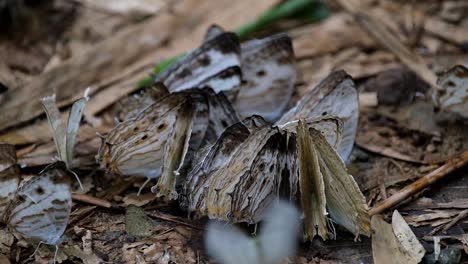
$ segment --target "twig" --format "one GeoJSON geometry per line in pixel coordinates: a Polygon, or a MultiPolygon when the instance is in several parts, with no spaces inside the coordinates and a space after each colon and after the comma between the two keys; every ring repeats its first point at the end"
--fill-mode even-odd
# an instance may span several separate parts
{"type": "Polygon", "coordinates": [[[468,164],[468,151],[466,151],[459,156],[448,161],[437,169],[415,181],[390,197],[377,206],[370,210],[369,214],[372,215],[379,214],[403,201],[409,197],[415,194],[424,189],[438,180],[443,178],[451,173],[451,172],[468,164]]]}
{"type": "Polygon", "coordinates": [[[159,212],[155,212],[153,213],[149,213],[150,216],[163,220],[179,224],[195,229],[199,230],[203,230],[202,228],[198,227],[182,221],[175,219],[172,218],[166,215],[159,212]]]}
{"type": "Polygon", "coordinates": [[[433,235],[442,230],[444,233],[458,222],[467,216],[468,216],[468,209],[465,210],[461,211],[458,215],[449,222],[446,224],[433,229],[429,234],[429,235],[433,235]]]}
{"type": "Polygon", "coordinates": [[[72,195],[72,199],[75,201],[77,201],[85,203],[102,207],[107,208],[111,208],[113,204],[106,200],[95,197],[89,195],[83,194],[73,193],[72,195]]]}

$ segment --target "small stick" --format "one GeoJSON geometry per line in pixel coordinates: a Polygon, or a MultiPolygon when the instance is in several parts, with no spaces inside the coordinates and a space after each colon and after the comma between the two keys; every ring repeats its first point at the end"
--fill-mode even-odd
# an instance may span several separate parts
{"type": "Polygon", "coordinates": [[[179,224],[195,229],[200,230],[203,228],[192,225],[189,223],[184,222],[170,217],[160,212],[155,212],[153,213],[149,213],[150,216],[163,220],[179,224]]]}
{"type": "Polygon", "coordinates": [[[409,197],[415,194],[429,186],[438,180],[450,174],[451,172],[468,164],[468,150],[461,154],[461,155],[446,162],[446,163],[430,173],[420,178],[416,181],[408,185],[381,203],[370,210],[369,214],[371,215],[379,214],[403,201],[409,197]]]}
{"type": "Polygon", "coordinates": [[[438,227],[433,229],[429,234],[429,235],[433,235],[442,230],[444,232],[445,232],[457,223],[468,215],[468,209],[461,211],[459,214],[448,223],[444,225],[442,225],[438,227]]]}
{"type": "Polygon", "coordinates": [[[98,206],[106,208],[110,208],[112,207],[112,203],[109,202],[109,201],[95,197],[89,195],[83,194],[74,193],[72,195],[72,199],[75,201],[77,201],[81,202],[98,206]]]}

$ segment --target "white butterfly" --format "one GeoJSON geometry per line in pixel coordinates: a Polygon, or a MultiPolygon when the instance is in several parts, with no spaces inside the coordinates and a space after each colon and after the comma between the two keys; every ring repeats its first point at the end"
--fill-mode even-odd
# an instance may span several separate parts
{"type": "Polygon", "coordinates": [[[285,202],[279,201],[278,203],[274,202],[267,211],[263,218],[263,223],[261,233],[258,238],[250,238],[241,231],[229,225],[216,222],[209,223],[205,239],[205,243],[208,253],[221,263],[226,264],[235,264],[239,263],[254,264],[270,264],[281,263],[285,258],[294,254],[296,249],[298,235],[300,228],[300,215],[297,209],[285,202]]]}
{"type": "Polygon", "coordinates": [[[58,154],[58,159],[64,162],[66,166],[75,176],[81,188],[83,188],[79,177],[71,169],[71,163],[73,159],[73,152],[80,123],[86,103],[89,99],[87,95],[88,90],[87,90],[84,97],[79,99],[73,103],[68,117],[68,121],[66,126],[62,119],[55,101],[55,95],[49,96],[42,98],[42,103],[48,119],[50,127],[53,133],[53,137],[58,154]]]}
{"type": "Polygon", "coordinates": [[[66,167],[63,162],[59,161],[47,167],[36,177],[26,182],[19,188],[20,180],[19,165],[14,165],[5,170],[0,173],[0,205],[1,211],[0,218],[8,227],[11,230],[28,241],[39,242],[38,249],[41,244],[55,245],[56,249],[54,259],[54,263],[58,249],[58,245],[67,225],[71,210],[72,202],[69,180],[66,167]]]}

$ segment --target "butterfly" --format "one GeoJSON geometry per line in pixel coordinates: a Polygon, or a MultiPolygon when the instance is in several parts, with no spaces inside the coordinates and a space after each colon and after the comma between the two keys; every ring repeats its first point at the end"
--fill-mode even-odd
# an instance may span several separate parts
{"type": "Polygon", "coordinates": [[[146,177],[147,181],[140,187],[139,194],[145,185],[152,179],[160,177],[155,190],[161,195],[176,199],[177,195],[175,189],[178,179],[179,172],[185,164],[186,157],[191,157],[195,151],[200,145],[215,141],[218,136],[225,128],[238,120],[227,99],[222,93],[216,94],[211,88],[185,90],[181,92],[170,93],[162,83],[158,83],[153,88],[158,98],[154,98],[154,103],[146,107],[134,117],[130,118],[119,124],[104,137],[96,159],[103,169],[115,174],[124,175],[130,175],[146,177]]]}
{"type": "MultiPolygon", "coordinates": [[[[67,225],[71,210],[72,202],[70,187],[70,183],[65,163],[59,161],[48,166],[38,175],[20,186],[20,175],[19,166],[15,164],[0,172],[0,207],[1,209],[0,218],[8,227],[8,228],[28,241],[39,242],[38,249],[41,244],[55,245],[56,249],[54,259],[54,263],[55,261],[58,249],[58,245],[67,225]]],[[[6,148],[3,144],[0,148],[3,162],[3,154],[7,152],[2,150],[6,148]]]]}
{"type": "Polygon", "coordinates": [[[435,106],[442,110],[455,113],[465,118],[468,118],[468,69],[462,65],[458,65],[453,67],[444,73],[438,78],[437,83],[438,87],[434,87],[432,94],[432,100],[435,106]]]}
{"type": "MultiPolygon", "coordinates": [[[[363,234],[368,235],[370,230],[369,219],[365,199],[354,180],[347,172],[345,165],[335,149],[340,149],[344,139],[353,140],[345,137],[346,125],[340,116],[346,117],[350,111],[345,105],[341,111],[335,104],[340,105],[342,90],[355,89],[349,77],[337,80],[336,75],[343,75],[339,72],[330,74],[316,89],[326,89],[321,92],[313,91],[319,98],[306,96],[317,109],[308,109],[306,102],[299,102],[295,110],[287,113],[288,117],[280,119],[281,125],[272,126],[259,116],[253,116],[235,124],[226,129],[215,144],[211,145],[198,159],[196,164],[190,172],[184,185],[182,205],[195,215],[205,215],[211,218],[237,222],[257,223],[270,202],[280,196],[290,200],[300,200],[305,217],[305,239],[310,239],[316,235],[320,235],[325,239],[331,237],[327,226],[332,226],[327,215],[331,215],[333,220],[356,235],[363,234]],[[324,112],[329,112],[337,116],[320,115],[324,112]],[[332,104],[333,98],[339,101],[332,104]]],[[[349,100],[357,100],[356,96],[349,100]]]]}
{"type": "Polygon", "coordinates": [[[81,189],[83,189],[81,182],[77,174],[72,171],[71,169],[73,158],[74,147],[84,109],[89,98],[87,94],[89,90],[87,90],[84,97],[77,100],[73,103],[68,116],[67,126],[62,119],[56,103],[55,95],[49,96],[42,98],[42,104],[48,120],[50,128],[52,132],[58,155],[58,159],[63,162],[68,170],[75,175],[81,189]]]}
{"type": "Polygon", "coordinates": [[[263,223],[260,235],[256,238],[250,238],[241,231],[229,225],[223,224],[216,222],[210,222],[208,226],[205,238],[205,244],[208,253],[221,263],[228,264],[240,263],[259,264],[266,264],[281,263],[287,257],[293,255],[296,247],[297,238],[300,228],[300,216],[299,212],[296,208],[284,201],[278,201],[269,207],[263,218],[263,223]]]}
{"type": "MultiPolygon", "coordinates": [[[[220,26],[214,25],[208,29],[203,42],[201,46],[179,59],[167,69],[154,78],[154,83],[161,82],[166,85],[170,92],[175,92],[193,88],[211,88],[217,93],[223,91],[232,103],[234,108],[240,117],[244,118],[255,114],[263,116],[267,121],[275,121],[283,114],[292,95],[296,78],[296,71],[294,65],[294,54],[291,40],[286,34],[282,33],[259,39],[254,39],[240,43],[235,34],[231,32],[225,32],[220,26]]],[[[137,94],[122,101],[124,112],[128,114],[128,108],[135,109],[133,106],[145,107],[153,102],[148,100],[147,92],[143,91],[141,94],[137,94]]]]}
{"type": "MultiPolygon", "coordinates": [[[[242,119],[254,115],[259,115],[263,117],[268,121],[273,122],[277,120],[285,111],[294,91],[294,86],[296,78],[296,70],[294,64],[294,53],[291,39],[285,33],[280,33],[260,39],[253,39],[241,43],[240,48],[240,63],[242,75],[242,81],[238,86],[226,91],[227,95],[231,100],[235,109],[242,119]]],[[[209,40],[225,32],[221,27],[213,24],[208,30],[204,39],[209,40]]]]}

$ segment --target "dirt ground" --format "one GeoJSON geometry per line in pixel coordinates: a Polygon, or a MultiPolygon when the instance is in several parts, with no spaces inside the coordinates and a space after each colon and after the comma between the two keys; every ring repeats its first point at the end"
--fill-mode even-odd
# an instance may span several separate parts
{"type": "MultiPolygon", "coordinates": [[[[71,218],[57,261],[65,263],[214,263],[204,252],[203,239],[205,220],[191,220],[177,203],[157,200],[147,187],[139,198],[135,194],[144,179],[107,176],[97,169],[95,157],[101,142],[95,133],[106,134],[114,125],[114,106],[117,101],[138,89],[136,83],[150,74],[157,63],[197,47],[209,25],[218,24],[231,31],[253,20],[282,1],[275,0],[247,1],[150,0],[113,2],[81,0],[37,2],[0,0],[0,142],[14,144],[24,177],[35,174],[52,161],[57,152],[39,99],[55,92],[59,108],[64,111],[90,87],[91,96],[77,140],[75,166],[84,184],[83,199],[75,198],[71,218]],[[129,235],[129,222],[135,223],[142,236],[129,235]],[[98,197],[97,201],[90,201],[89,197],[98,197]]],[[[373,208],[406,186],[460,155],[468,149],[468,120],[434,107],[429,95],[438,76],[455,65],[468,65],[468,2],[462,0],[436,1],[349,1],[329,0],[319,5],[323,13],[314,22],[292,17],[274,23],[249,37],[263,36],[276,32],[285,32],[292,38],[299,76],[292,105],[332,70],[342,69],[352,76],[359,90],[360,116],[357,137],[348,168],[366,197],[369,207],[373,208]]],[[[468,172],[467,167],[457,170],[383,213],[384,219],[390,220],[393,210],[397,208],[427,251],[424,263],[433,263],[435,238],[440,239],[441,253],[450,256],[448,264],[467,261],[468,245],[468,172]]],[[[289,259],[289,263],[373,263],[371,239],[363,236],[356,242],[353,235],[338,229],[336,240],[315,240],[301,244],[297,256],[289,259]]],[[[20,263],[49,263],[53,248],[43,247],[33,259],[26,260],[35,248],[17,242],[3,230],[0,259],[5,256],[20,263]]],[[[242,226],[253,233],[253,226],[242,226]]]]}

